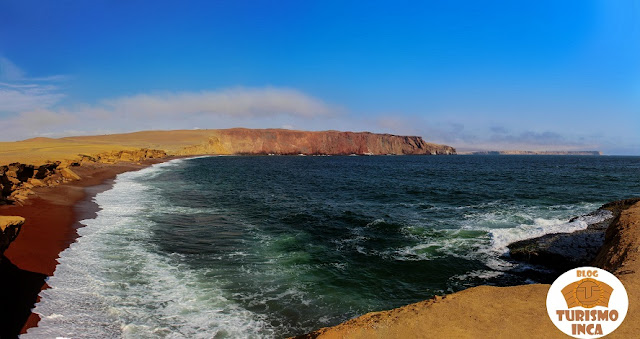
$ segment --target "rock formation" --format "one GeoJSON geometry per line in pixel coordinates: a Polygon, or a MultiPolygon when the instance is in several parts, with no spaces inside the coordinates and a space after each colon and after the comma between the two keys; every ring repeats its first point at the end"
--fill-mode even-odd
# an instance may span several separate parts
{"type": "Polygon", "coordinates": [[[25,220],[24,218],[15,216],[0,216],[0,257],[9,246],[9,245],[18,235],[22,225],[24,224],[25,220]]]}
{"type": "Polygon", "coordinates": [[[151,149],[143,148],[144,149],[132,150],[124,150],[105,152],[94,155],[79,155],[80,157],[79,161],[85,161],[103,163],[132,162],[138,162],[150,159],[158,159],[167,157],[167,153],[162,150],[151,149]]]}
{"type": "Polygon", "coordinates": [[[166,152],[158,150],[144,149],[128,150],[106,152],[93,155],[78,154],[75,158],[58,161],[38,166],[28,164],[14,163],[4,166],[0,166],[0,204],[15,203],[22,203],[33,193],[32,189],[35,187],[48,186],[55,186],[64,182],[79,180],[82,178],[70,168],[83,165],[81,164],[86,162],[105,163],[110,164],[120,162],[139,162],[147,159],[162,158],[167,156],[166,152]]]}
{"type": "MultiPolygon", "coordinates": [[[[570,233],[547,234],[540,237],[519,241],[508,245],[510,256],[513,260],[544,266],[554,270],[558,273],[577,267],[587,265],[592,262],[605,242],[605,233],[609,226],[616,221],[622,211],[639,201],[640,199],[627,199],[606,204],[586,216],[609,213],[607,218],[603,221],[591,224],[585,229],[570,233]]],[[[577,217],[570,220],[571,222],[581,217],[577,217]]]]}
{"type": "Polygon", "coordinates": [[[299,154],[310,155],[385,155],[390,154],[394,155],[423,154],[431,155],[442,154],[456,154],[455,149],[449,146],[427,143],[421,137],[413,136],[401,136],[386,134],[377,134],[366,132],[346,132],[332,131],[310,132],[280,129],[249,129],[237,128],[224,130],[211,130],[207,140],[200,144],[186,147],[176,153],[182,155],[223,154],[265,155],[269,154],[282,155],[295,155],[299,154]]]}
{"type": "Polygon", "coordinates": [[[40,186],[52,186],[60,182],[62,177],[57,170],[61,163],[59,162],[38,166],[18,163],[14,163],[4,166],[0,166],[0,204],[4,204],[8,202],[23,201],[32,193],[32,188],[40,186]]]}

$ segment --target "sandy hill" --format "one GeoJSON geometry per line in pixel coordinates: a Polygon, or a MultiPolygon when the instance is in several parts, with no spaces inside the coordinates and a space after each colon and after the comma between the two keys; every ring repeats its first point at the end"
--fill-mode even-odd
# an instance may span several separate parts
{"type": "Polygon", "coordinates": [[[0,142],[0,165],[3,165],[16,162],[39,165],[48,162],[58,160],[71,159],[76,157],[80,154],[96,154],[116,150],[134,149],[120,144],[98,144],[77,142],[61,139],[36,138],[15,142],[0,142]]]}

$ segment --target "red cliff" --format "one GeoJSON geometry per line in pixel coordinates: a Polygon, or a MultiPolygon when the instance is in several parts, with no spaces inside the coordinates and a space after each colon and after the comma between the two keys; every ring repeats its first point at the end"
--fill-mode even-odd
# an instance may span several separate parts
{"type": "Polygon", "coordinates": [[[313,132],[277,129],[252,129],[236,128],[221,130],[210,130],[207,140],[200,144],[186,147],[176,153],[183,155],[210,154],[267,154],[290,155],[298,154],[313,155],[348,155],[352,154],[365,155],[382,155],[391,154],[395,155],[416,154],[428,155],[445,154],[456,154],[455,149],[449,146],[430,143],[425,142],[421,137],[413,136],[401,136],[386,134],[376,134],[368,132],[351,132],[329,131],[313,132]]]}

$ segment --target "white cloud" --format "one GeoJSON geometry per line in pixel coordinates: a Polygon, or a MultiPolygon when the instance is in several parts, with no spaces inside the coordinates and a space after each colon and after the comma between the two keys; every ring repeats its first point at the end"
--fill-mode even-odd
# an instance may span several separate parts
{"type": "Polygon", "coordinates": [[[72,122],[76,121],[76,117],[70,113],[64,112],[56,112],[45,109],[37,109],[31,111],[21,112],[18,116],[11,120],[14,125],[19,128],[36,131],[42,128],[60,125],[66,125],[72,122]]]}
{"type": "Polygon", "coordinates": [[[169,93],[151,95],[145,94],[108,100],[104,100],[100,105],[84,108],[89,112],[108,113],[133,117],[156,117],[170,115],[190,115],[194,114],[217,115],[226,115],[240,117],[259,117],[281,115],[308,117],[329,114],[337,110],[319,100],[296,90],[277,88],[238,88],[213,91],[169,93]]]}
{"type": "Polygon", "coordinates": [[[57,86],[42,84],[20,84],[0,83],[0,113],[14,113],[50,107],[59,102],[65,95],[59,92],[57,86]]]}
{"type": "Polygon", "coordinates": [[[68,77],[59,75],[44,77],[27,77],[25,72],[4,56],[0,55],[0,140],[13,140],[42,135],[55,136],[69,135],[71,131],[86,131],[107,130],[115,132],[124,132],[147,129],[203,128],[214,128],[261,124],[266,127],[271,127],[303,121],[319,117],[331,117],[342,110],[331,106],[316,98],[295,89],[267,87],[263,88],[237,88],[192,92],[171,92],[133,95],[102,100],[94,104],[81,104],[63,107],[59,104],[65,96],[58,84],[68,77]]]}
{"type": "Polygon", "coordinates": [[[59,102],[65,95],[61,93],[58,86],[52,84],[52,82],[57,82],[62,80],[66,77],[58,75],[40,78],[32,78],[26,77],[25,72],[15,64],[4,56],[0,55],[0,114],[14,114],[27,111],[49,108],[59,102]]]}
{"type": "MultiPolygon", "coordinates": [[[[150,129],[190,129],[195,126],[199,128],[220,128],[249,126],[276,127],[285,124],[298,123],[321,117],[325,118],[334,116],[342,110],[327,104],[321,100],[296,90],[284,88],[237,88],[212,91],[145,94],[103,100],[93,105],[84,104],[73,107],[53,107],[61,99],[52,92],[48,92],[40,86],[3,84],[8,97],[12,111],[20,110],[4,120],[0,119],[0,127],[7,132],[0,136],[4,140],[13,140],[42,135],[53,136],[65,136],[84,131],[108,130],[113,133],[150,129]]],[[[0,103],[3,100],[0,86],[0,103]]]]}

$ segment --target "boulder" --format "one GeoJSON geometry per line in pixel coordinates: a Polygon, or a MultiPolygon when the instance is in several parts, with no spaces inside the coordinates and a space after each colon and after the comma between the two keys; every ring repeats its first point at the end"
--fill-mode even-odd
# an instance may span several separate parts
{"type": "Polygon", "coordinates": [[[70,169],[68,168],[62,168],[61,170],[60,168],[60,173],[64,179],[65,178],[71,180],[79,180],[82,178],[70,169]]]}
{"type": "Polygon", "coordinates": [[[32,178],[28,180],[28,184],[29,182],[33,187],[37,187],[46,186],[46,185],[43,181],[39,179],[32,178]]]}

